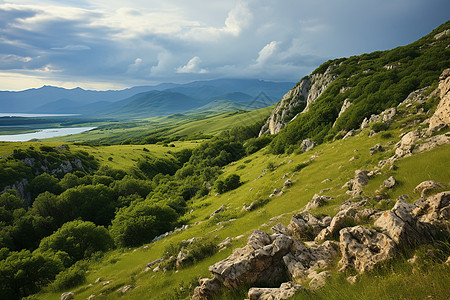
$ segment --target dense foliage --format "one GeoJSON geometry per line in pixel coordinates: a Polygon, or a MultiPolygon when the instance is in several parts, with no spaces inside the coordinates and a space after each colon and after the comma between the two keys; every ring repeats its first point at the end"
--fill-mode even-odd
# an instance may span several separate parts
{"type": "Polygon", "coordinates": [[[332,73],[338,77],[310,107],[308,112],[301,114],[286,126],[284,130],[277,135],[271,144],[272,153],[292,152],[297,148],[303,139],[308,138],[320,143],[332,139],[339,132],[358,128],[364,118],[380,112],[388,108],[396,106],[408,96],[412,91],[428,86],[437,81],[442,71],[450,66],[450,50],[447,46],[450,40],[450,36],[444,35],[437,40],[433,37],[439,33],[450,28],[450,21],[435,29],[432,33],[409,45],[386,51],[380,51],[353,57],[328,61],[316,69],[313,73],[323,73],[328,67],[333,66],[332,73]],[[337,116],[345,99],[353,104],[338,120],[337,116]]]}

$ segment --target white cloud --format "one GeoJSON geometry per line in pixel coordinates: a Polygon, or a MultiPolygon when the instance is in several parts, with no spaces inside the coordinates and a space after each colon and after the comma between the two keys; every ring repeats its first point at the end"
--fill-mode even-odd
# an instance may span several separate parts
{"type": "Polygon", "coordinates": [[[232,36],[236,37],[240,35],[244,29],[248,27],[252,20],[253,16],[247,4],[243,2],[239,2],[233,9],[229,11],[227,18],[225,19],[224,26],[219,28],[215,27],[207,26],[198,26],[190,30],[186,33],[181,36],[186,39],[191,39],[199,41],[208,41],[212,39],[214,40],[224,35],[227,36],[232,36]]]}
{"type": "Polygon", "coordinates": [[[187,64],[178,68],[177,69],[177,73],[185,73],[202,74],[207,73],[209,72],[205,69],[202,69],[200,66],[201,61],[199,57],[197,56],[196,56],[189,60],[189,61],[187,64]]]}
{"type": "Polygon", "coordinates": [[[55,50],[61,50],[74,51],[79,51],[88,50],[92,49],[88,46],[84,45],[67,45],[63,47],[54,47],[50,49],[55,50]]]}
{"type": "Polygon", "coordinates": [[[273,41],[262,47],[264,48],[259,51],[258,59],[257,57],[256,61],[259,66],[265,63],[276,53],[278,46],[279,43],[275,41],[273,41]]]}

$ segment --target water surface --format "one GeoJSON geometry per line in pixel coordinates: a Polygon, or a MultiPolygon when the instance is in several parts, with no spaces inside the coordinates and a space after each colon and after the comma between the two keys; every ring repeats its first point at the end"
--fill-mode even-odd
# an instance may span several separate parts
{"type": "Polygon", "coordinates": [[[6,141],[19,142],[28,141],[34,139],[42,139],[67,135],[76,134],[94,129],[97,127],[73,127],[71,128],[60,128],[42,129],[36,132],[32,133],[21,134],[11,135],[0,135],[0,141],[6,141]]]}

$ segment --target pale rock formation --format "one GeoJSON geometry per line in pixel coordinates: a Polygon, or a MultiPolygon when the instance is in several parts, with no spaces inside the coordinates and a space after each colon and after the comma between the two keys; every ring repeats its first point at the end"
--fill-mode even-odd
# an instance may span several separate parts
{"type": "Polygon", "coordinates": [[[333,198],[328,196],[315,194],[312,199],[311,202],[310,200],[306,206],[304,211],[308,211],[315,208],[325,205],[329,200],[333,199],[333,198]]]}
{"type": "Polygon", "coordinates": [[[313,272],[308,275],[308,278],[311,278],[311,280],[309,284],[310,289],[313,290],[317,290],[323,287],[326,283],[327,277],[328,279],[331,275],[329,271],[323,271],[319,273],[317,273],[313,272]]]}
{"type": "Polygon", "coordinates": [[[213,278],[211,279],[207,278],[203,278],[198,281],[200,285],[195,288],[193,296],[192,295],[191,300],[208,300],[213,298],[214,294],[215,294],[220,290],[221,286],[220,282],[217,279],[213,278]]]}
{"type": "Polygon", "coordinates": [[[295,118],[300,113],[308,111],[310,105],[316,101],[316,100],[336,78],[336,75],[330,73],[336,66],[332,65],[322,74],[319,73],[311,75],[302,79],[294,88],[284,95],[272,113],[267,121],[260,130],[259,136],[269,133],[274,134],[278,133],[281,129],[285,127],[287,123],[295,118]],[[306,107],[302,111],[298,111],[302,105],[306,107]]]}
{"type": "Polygon", "coordinates": [[[67,292],[62,294],[61,295],[60,300],[67,300],[74,299],[75,294],[72,292],[67,292]]]}
{"type": "Polygon", "coordinates": [[[118,289],[117,292],[117,293],[124,294],[131,290],[132,288],[133,290],[133,286],[131,285],[127,285],[123,287],[118,289]]]}
{"type": "Polygon", "coordinates": [[[313,141],[309,139],[304,139],[301,144],[300,147],[301,151],[304,152],[308,151],[312,149],[316,146],[316,143],[313,141]]]}
{"type": "Polygon", "coordinates": [[[354,178],[345,183],[342,187],[343,188],[347,188],[346,194],[347,194],[353,197],[357,197],[361,195],[362,193],[362,187],[368,184],[368,179],[369,181],[368,174],[369,172],[365,170],[355,170],[355,173],[354,178]]]}
{"type": "Polygon", "coordinates": [[[251,288],[248,293],[248,300],[275,300],[288,299],[292,297],[299,291],[305,290],[303,286],[290,282],[286,282],[281,284],[279,288],[251,288]]]}
{"type": "Polygon", "coordinates": [[[429,181],[424,181],[415,187],[414,192],[415,193],[420,193],[421,195],[421,197],[426,197],[428,194],[437,189],[443,188],[445,187],[442,183],[431,180],[427,180],[429,181]]]}
{"type": "Polygon", "coordinates": [[[362,226],[346,227],[340,231],[340,247],[342,258],[339,262],[340,270],[343,271],[350,268],[354,268],[360,273],[372,270],[376,265],[394,257],[396,244],[387,235],[362,226]]]}
{"type": "Polygon", "coordinates": [[[301,239],[311,239],[318,234],[321,230],[329,225],[331,221],[331,217],[327,216],[320,217],[316,217],[311,214],[307,212],[303,212],[293,216],[291,219],[290,223],[287,228],[291,234],[301,239]]]}

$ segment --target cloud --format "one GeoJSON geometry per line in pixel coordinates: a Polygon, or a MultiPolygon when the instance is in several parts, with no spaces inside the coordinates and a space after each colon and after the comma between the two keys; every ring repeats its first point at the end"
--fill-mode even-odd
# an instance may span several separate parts
{"type": "Polygon", "coordinates": [[[55,50],[60,50],[77,51],[90,50],[91,48],[89,46],[83,45],[67,45],[63,47],[54,47],[50,49],[55,50]]]}
{"type": "Polygon", "coordinates": [[[200,66],[201,61],[199,57],[197,56],[196,56],[189,60],[187,64],[178,68],[177,69],[177,73],[184,73],[203,74],[207,73],[209,72],[205,69],[202,69],[200,66]]]}
{"type": "Polygon", "coordinates": [[[233,9],[229,11],[227,18],[225,19],[224,26],[217,28],[218,27],[202,26],[197,26],[181,36],[186,39],[191,39],[201,41],[207,41],[212,39],[216,40],[222,36],[232,36],[236,37],[240,35],[244,29],[248,27],[252,20],[253,16],[248,6],[245,2],[239,2],[233,9]]]}
{"type": "Polygon", "coordinates": [[[262,47],[264,48],[260,50],[258,54],[258,58],[256,59],[256,63],[259,65],[261,65],[268,61],[276,52],[277,51],[277,47],[279,43],[275,41],[273,41],[262,47]]]}

